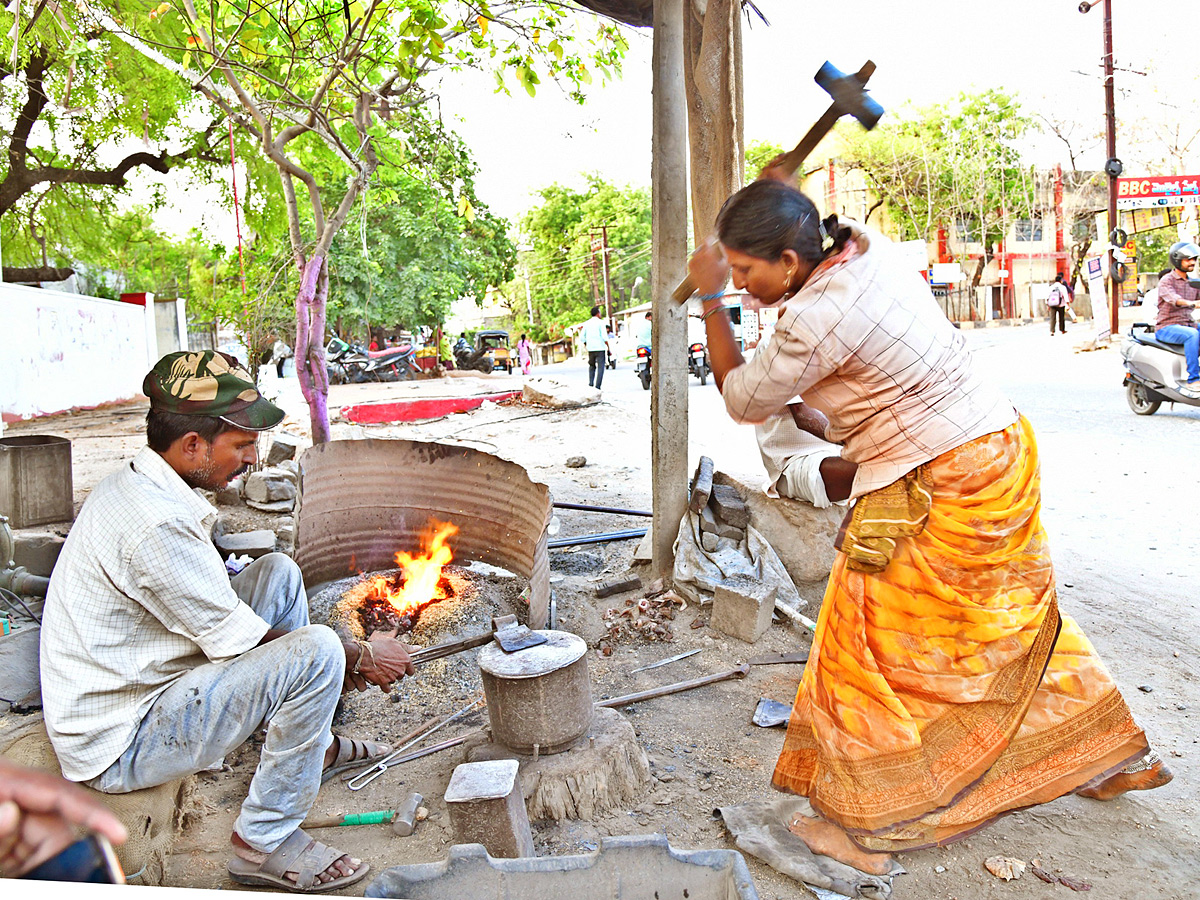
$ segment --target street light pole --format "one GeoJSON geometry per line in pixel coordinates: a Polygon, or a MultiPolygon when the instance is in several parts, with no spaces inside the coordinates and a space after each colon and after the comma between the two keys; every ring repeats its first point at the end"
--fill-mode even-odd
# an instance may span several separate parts
{"type": "Polygon", "coordinates": [[[1107,160],[1105,168],[1108,179],[1108,220],[1109,236],[1108,267],[1110,278],[1110,333],[1115,338],[1119,332],[1120,285],[1115,278],[1115,261],[1111,238],[1118,226],[1116,205],[1117,193],[1117,178],[1120,173],[1120,166],[1116,162],[1115,108],[1114,93],[1114,68],[1112,36],[1111,0],[1104,0],[1104,24],[1103,29],[1104,51],[1104,72],[1107,160]]]}

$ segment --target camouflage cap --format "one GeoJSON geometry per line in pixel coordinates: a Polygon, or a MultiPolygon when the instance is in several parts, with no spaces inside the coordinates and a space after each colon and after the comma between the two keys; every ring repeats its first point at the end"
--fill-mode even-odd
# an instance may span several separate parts
{"type": "Polygon", "coordinates": [[[214,350],[174,352],[162,357],[143,380],[143,392],[150,398],[153,409],[176,414],[216,417],[245,430],[260,431],[272,428],[283,419],[285,412],[260,395],[250,374],[235,357],[214,350]]]}

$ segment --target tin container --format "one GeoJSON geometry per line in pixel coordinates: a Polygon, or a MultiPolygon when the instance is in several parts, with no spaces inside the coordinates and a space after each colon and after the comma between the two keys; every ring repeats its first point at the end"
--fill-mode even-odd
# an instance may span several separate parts
{"type": "Polygon", "coordinates": [[[481,649],[479,660],[493,740],[518,753],[553,754],[567,749],[587,733],[592,721],[593,705],[587,661],[587,645],[580,637],[566,632],[546,630],[536,632],[548,638],[546,643],[507,654],[494,642],[481,649]]]}
{"type": "MultiPolygon", "coordinates": [[[[0,515],[6,515],[14,529],[49,523],[70,522],[74,517],[72,474],[71,441],[63,437],[48,435],[22,435],[0,438],[0,515]]],[[[0,560],[0,567],[8,561],[0,560]]]]}

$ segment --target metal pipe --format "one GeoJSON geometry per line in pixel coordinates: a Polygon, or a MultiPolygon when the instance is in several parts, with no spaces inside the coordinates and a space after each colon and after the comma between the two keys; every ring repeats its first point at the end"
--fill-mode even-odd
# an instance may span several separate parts
{"type": "Polygon", "coordinates": [[[734,678],[743,678],[749,673],[749,664],[744,664],[736,668],[728,671],[677,683],[649,690],[626,695],[599,702],[595,706],[609,708],[618,708],[639,702],[685,691],[734,678]]]}
{"type": "Polygon", "coordinates": [[[554,508],[587,511],[645,517],[653,517],[653,511],[646,511],[629,509],[560,502],[553,503],[554,508]]]}
{"type": "Polygon", "coordinates": [[[565,538],[547,542],[548,548],[554,549],[586,544],[601,543],[618,540],[634,539],[644,537],[648,530],[643,528],[614,532],[596,534],[573,538],[565,538]]]}

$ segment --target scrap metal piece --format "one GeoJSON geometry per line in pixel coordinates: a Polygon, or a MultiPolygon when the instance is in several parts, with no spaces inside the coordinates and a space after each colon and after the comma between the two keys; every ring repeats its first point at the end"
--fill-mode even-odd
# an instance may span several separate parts
{"type": "Polygon", "coordinates": [[[693,650],[684,652],[650,664],[636,668],[630,671],[631,674],[652,669],[672,663],[692,656],[701,652],[701,647],[693,650]]]}
{"type": "Polygon", "coordinates": [[[765,697],[759,700],[753,715],[753,723],[760,727],[774,727],[787,724],[791,713],[791,706],[765,697]]]}
{"type": "Polygon", "coordinates": [[[753,658],[748,661],[749,665],[798,664],[807,662],[808,658],[808,654],[801,652],[795,652],[791,653],[776,653],[753,658]]]}

